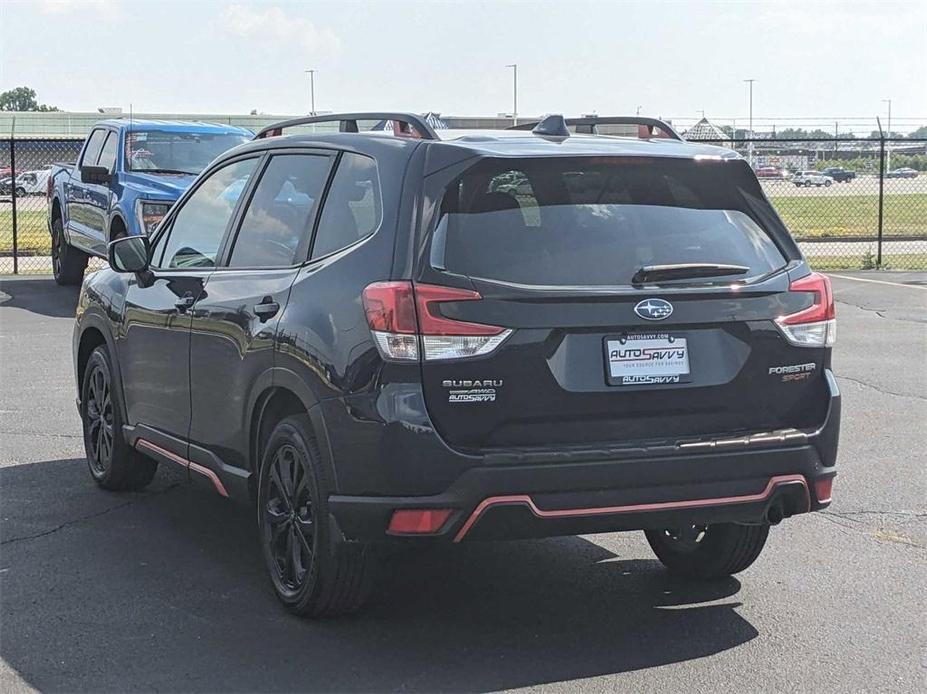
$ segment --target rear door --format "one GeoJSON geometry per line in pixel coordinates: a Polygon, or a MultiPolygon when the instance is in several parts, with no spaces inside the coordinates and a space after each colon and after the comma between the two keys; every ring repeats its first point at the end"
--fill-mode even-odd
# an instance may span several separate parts
{"type": "Polygon", "coordinates": [[[71,178],[65,184],[65,193],[67,204],[67,222],[69,234],[77,237],[75,244],[99,254],[105,254],[104,223],[104,213],[109,201],[109,187],[83,181],[81,174],[81,166],[96,166],[107,138],[111,131],[106,128],[96,128],[89,135],[81,156],[71,178]]]}
{"type": "Polygon", "coordinates": [[[250,405],[259,390],[271,385],[261,377],[269,374],[273,365],[275,334],[295,277],[308,256],[311,233],[334,158],[330,153],[302,151],[275,153],[267,158],[255,186],[245,193],[248,198],[228,239],[221,264],[210,276],[192,314],[192,333],[190,355],[191,400],[190,460],[215,469],[214,453],[225,465],[247,469],[250,405]]]}
{"type": "Polygon", "coordinates": [[[423,381],[428,410],[447,442],[465,449],[547,446],[649,445],[695,438],[814,425],[823,418],[821,373],[827,350],[790,346],[773,320],[808,306],[814,296],[789,290],[788,266],[800,263],[800,255],[744,162],[643,158],[537,158],[482,161],[448,184],[418,282],[477,290],[482,299],[441,302],[428,311],[461,322],[488,324],[512,331],[490,354],[472,359],[423,360],[423,381]],[[740,265],[744,270],[707,278],[633,282],[641,268],[680,263],[740,265]],[[805,376],[787,379],[773,369],[800,365],[805,376]]]}

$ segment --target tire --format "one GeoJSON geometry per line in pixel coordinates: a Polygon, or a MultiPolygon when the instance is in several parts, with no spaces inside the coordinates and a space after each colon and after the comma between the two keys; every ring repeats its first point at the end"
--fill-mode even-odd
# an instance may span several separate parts
{"type": "Polygon", "coordinates": [[[81,390],[81,414],[85,452],[91,475],[100,487],[111,491],[139,490],[151,483],[157,468],[157,462],[141,454],[127,444],[121,432],[123,423],[118,389],[113,387],[113,372],[108,351],[105,345],[100,345],[91,354],[86,365],[81,390]]]}
{"type": "Polygon", "coordinates": [[[51,245],[52,269],[56,283],[63,286],[79,285],[82,281],[88,262],[88,255],[68,245],[64,237],[61,218],[57,217],[52,221],[51,245]]]}
{"type": "Polygon", "coordinates": [[[831,181],[825,181],[823,185],[826,187],[830,187],[832,183],[831,181]]]}
{"type": "Polygon", "coordinates": [[[717,579],[741,572],[756,560],[764,547],[769,531],[769,525],[742,525],[726,523],[704,527],[694,526],[684,530],[645,530],[648,542],[658,558],[671,573],[694,579],[717,579]]]}
{"type": "Polygon", "coordinates": [[[307,617],[328,617],[354,612],[365,602],[373,582],[374,560],[370,546],[340,541],[332,531],[327,502],[332,487],[320,462],[319,450],[307,414],[285,418],[274,429],[263,452],[259,476],[257,509],[259,537],[265,561],[275,593],[280,601],[294,614],[307,617]]]}
{"type": "Polygon", "coordinates": [[[115,241],[115,240],[126,237],[127,233],[124,226],[121,223],[117,225],[114,224],[110,231],[109,242],[115,241]]]}
{"type": "Polygon", "coordinates": [[[16,187],[15,192],[17,197],[26,197],[27,193],[24,187],[16,187]]]}

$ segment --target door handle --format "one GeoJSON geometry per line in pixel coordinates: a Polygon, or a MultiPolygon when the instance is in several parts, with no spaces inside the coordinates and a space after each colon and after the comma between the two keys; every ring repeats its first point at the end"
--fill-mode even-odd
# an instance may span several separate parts
{"type": "Polygon", "coordinates": [[[195,299],[192,294],[189,293],[179,298],[175,302],[175,306],[180,313],[185,313],[187,309],[193,306],[195,299]]]}
{"type": "Polygon", "coordinates": [[[276,315],[280,308],[279,303],[272,301],[268,296],[260,303],[254,306],[254,312],[261,322],[264,322],[276,315]]]}

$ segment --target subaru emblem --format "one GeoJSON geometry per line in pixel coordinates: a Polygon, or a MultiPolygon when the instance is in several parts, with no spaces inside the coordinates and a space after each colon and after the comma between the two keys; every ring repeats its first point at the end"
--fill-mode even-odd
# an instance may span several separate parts
{"type": "Polygon", "coordinates": [[[673,306],[667,301],[656,298],[652,298],[640,302],[635,306],[634,310],[637,315],[644,319],[653,321],[662,320],[670,316],[673,312],[673,306]]]}

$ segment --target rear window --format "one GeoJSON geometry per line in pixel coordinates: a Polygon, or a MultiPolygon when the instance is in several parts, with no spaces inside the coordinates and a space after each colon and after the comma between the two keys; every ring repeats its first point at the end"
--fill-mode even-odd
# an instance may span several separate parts
{"type": "Polygon", "coordinates": [[[438,269],[479,278],[533,285],[629,285],[635,272],[643,266],[684,263],[716,263],[748,266],[751,271],[740,279],[758,276],[782,267],[787,261],[751,210],[751,204],[767,204],[740,187],[749,183],[748,171],[741,162],[713,162],[676,159],[555,158],[483,160],[449,186],[442,201],[441,216],[432,241],[431,265],[438,269]]]}

